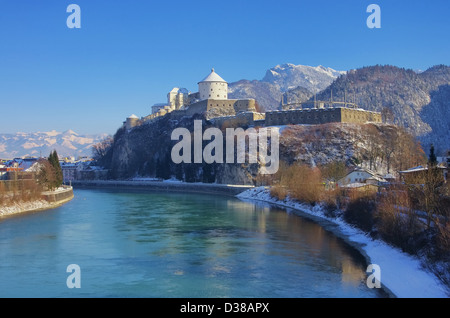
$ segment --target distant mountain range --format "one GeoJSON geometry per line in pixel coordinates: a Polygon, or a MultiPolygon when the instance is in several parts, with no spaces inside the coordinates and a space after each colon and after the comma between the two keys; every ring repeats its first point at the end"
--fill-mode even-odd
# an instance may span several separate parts
{"type": "Polygon", "coordinates": [[[85,156],[92,156],[91,146],[105,138],[108,134],[88,135],[79,135],[71,130],[63,132],[55,132],[57,131],[45,132],[27,133],[19,132],[15,134],[0,134],[0,159],[10,159],[18,157],[27,157],[25,156],[37,157],[41,156],[48,157],[51,151],[56,150],[59,156],[74,156],[75,158],[85,156]]]}

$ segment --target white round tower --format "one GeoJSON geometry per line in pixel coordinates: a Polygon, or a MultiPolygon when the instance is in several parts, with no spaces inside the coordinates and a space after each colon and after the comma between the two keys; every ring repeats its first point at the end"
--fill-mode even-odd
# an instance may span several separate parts
{"type": "Polygon", "coordinates": [[[139,118],[135,115],[134,114],[130,116],[126,119],[126,121],[125,125],[128,130],[133,128],[134,127],[138,124],[139,118]]]}
{"type": "Polygon", "coordinates": [[[213,68],[211,72],[205,79],[198,83],[199,87],[200,100],[213,99],[228,99],[228,86],[227,82],[218,75],[213,68]]]}

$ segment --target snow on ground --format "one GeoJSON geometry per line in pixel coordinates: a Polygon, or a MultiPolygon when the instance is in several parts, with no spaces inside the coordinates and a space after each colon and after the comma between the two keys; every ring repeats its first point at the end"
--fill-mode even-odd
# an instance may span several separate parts
{"type": "Polygon", "coordinates": [[[4,207],[0,207],[0,217],[16,214],[21,213],[28,211],[38,210],[43,209],[47,209],[52,207],[52,204],[44,200],[37,200],[39,201],[23,202],[17,202],[12,205],[4,207]]]}
{"type": "Polygon", "coordinates": [[[50,191],[45,191],[41,193],[43,194],[54,194],[67,191],[68,187],[66,186],[61,186],[55,189],[50,191]]]}
{"type": "Polygon", "coordinates": [[[397,249],[379,240],[374,240],[368,236],[362,231],[348,224],[340,218],[330,218],[325,216],[322,208],[318,205],[313,207],[309,205],[299,203],[289,199],[281,201],[271,197],[269,188],[263,187],[259,187],[247,190],[236,196],[244,200],[255,200],[262,201],[294,209],[310,216],[329,221],[337,226],[337,234],[343,234],[350,243],[356,243],[357,247],[369,258],[370,263],[379,265],[381,270],[381,283],[397,297],[406,298],[445,298],[450,297],[449,291],[433,274],[428,272],[421,268],[420,260],[397,249]]]}

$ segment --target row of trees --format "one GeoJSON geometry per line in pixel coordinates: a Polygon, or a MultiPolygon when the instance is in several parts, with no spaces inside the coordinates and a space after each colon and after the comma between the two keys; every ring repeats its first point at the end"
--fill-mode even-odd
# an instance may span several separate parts
{"type": "Polygon", "coordinates": [[[420,145],[415,138],[404,129],[396,126],[381,126],[369,124],[354,138],[365,141],[363,145],[355,149],[355,158],[357,162],[367,162],[370,169],[375,171],[384,166],[389,174],[392,171],[399,171],[407,169],[425,161],[426,156],[420,145]]]}
{"type": "Polygon", "coordinates": [[[282,159],[290,163],[299,160],[308,164],[313,161],[317,164],[325,164],[335,160],[364,166],[374,171],[381,170],[385,173],[404,170],[426,162],[426,156],[419,142],[403,128],[391,125],[367,123],[362,125],[329,123],[320,125],[308,126],[290,126],[285,129],[280,137],[280,154],[282,159]]]}

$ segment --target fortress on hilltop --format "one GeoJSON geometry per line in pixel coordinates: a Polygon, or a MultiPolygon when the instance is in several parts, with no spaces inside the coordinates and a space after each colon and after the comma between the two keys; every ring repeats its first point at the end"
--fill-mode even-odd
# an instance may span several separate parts
{"type": "Polygon", "coordinates": [[[312,107],[296,109],[288,109],[283,105],[284,110],[276,111],[259,112],[256,107],[256,99],[228,99],[228,83],[212,69],[210,74],[198,83],[198,92],[192,93],[186,89],[175,87],[167,94],[167,103],[153,104],[151,114],[140,119],[134,115],[129,116],[124,123],[124,127],[129,130],[137,126],[152,122],[170,113],[173,119],[178,119],[184,117],[190,117],[196,114],[202,114],[215,125],[219,127],[228,126],[265,126],[307,124],[311,125],[335,122],[352,123],[382,122],[381,113],[364,110],[354,104],[341,102],[325,101],[315,101],[312,107]]]}

